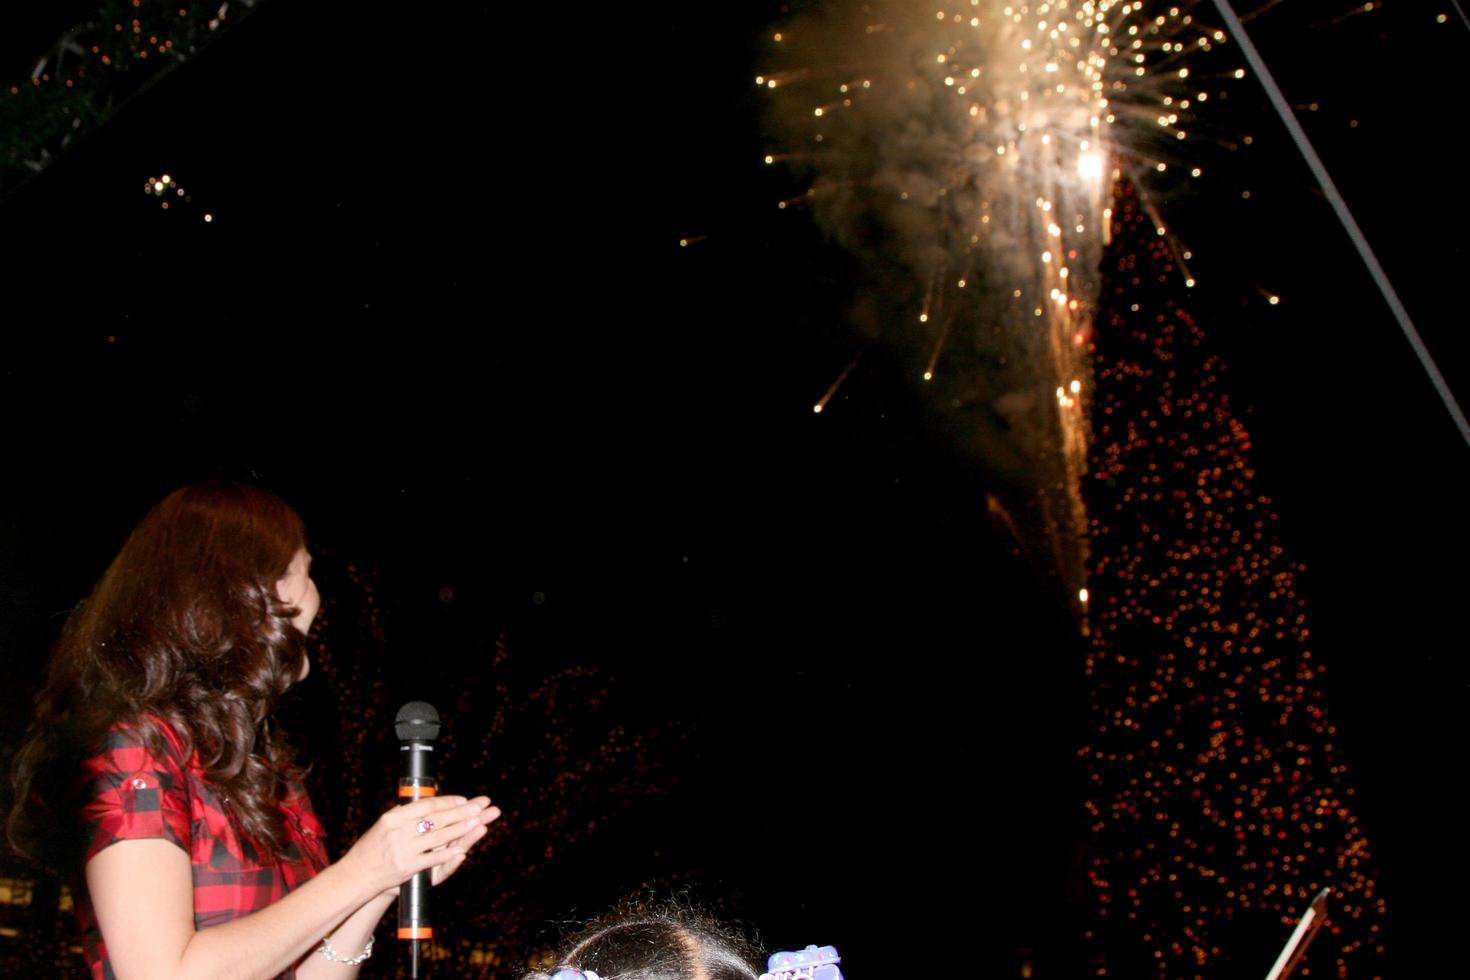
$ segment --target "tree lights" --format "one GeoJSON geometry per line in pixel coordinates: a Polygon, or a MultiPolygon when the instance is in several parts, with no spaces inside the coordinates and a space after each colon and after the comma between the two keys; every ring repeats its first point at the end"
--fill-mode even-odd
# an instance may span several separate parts
{"type": "Polygon", "coordinates": [[[1280,544],[1271,499],[1257,487],[1249,437],[1222,384],[1224,367],[1187,311],[1178,305],[1184,277],[1129,186],[1123,185],[1116,209],[1113,246],[1104,265],[1095,371],[1094,444],[1084,489],[1091,521],[1090,640],[1091,741],[1082,751],[1092,779],[1087,812],[1094,851],[1087,874],[1094,898],[1088,935],[1096,976],[1235,977],[1281,945],[1304,904],[1321,887],[1332,887],[1336,912],[1299,975],[1369,976],[1381,963],[1384,904],[1328,714],[1295,564],[1280,544]]]}

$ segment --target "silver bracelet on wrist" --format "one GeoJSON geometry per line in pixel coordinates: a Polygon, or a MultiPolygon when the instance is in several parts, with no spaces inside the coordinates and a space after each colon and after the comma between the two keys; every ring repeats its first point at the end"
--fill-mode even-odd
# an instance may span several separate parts
{"type": "Polygon", "coordinates": [[[359,965],[371,957],[375,937],[370,936],[363,950],[358,956],[351,958],[344,957],[331,946],[331,937],[324,938],[318,951],[329,961],[346,965],[359,965]]]}

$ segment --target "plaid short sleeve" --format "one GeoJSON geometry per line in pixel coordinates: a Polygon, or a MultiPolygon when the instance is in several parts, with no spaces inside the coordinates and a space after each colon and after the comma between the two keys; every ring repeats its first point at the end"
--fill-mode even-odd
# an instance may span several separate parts
{"type": "Polygon", "coordinates": [[[186,777],[181,761],[169,754],[159,757],[148,751],[135,731],[118,726],[108,733],[101,752],[82,763],[82,777],[84,781],[82,819],[93,835],[85,854],[87,860],[117,841],[135,839],[166,839],[190,854],[190,810],[186,777]]]}

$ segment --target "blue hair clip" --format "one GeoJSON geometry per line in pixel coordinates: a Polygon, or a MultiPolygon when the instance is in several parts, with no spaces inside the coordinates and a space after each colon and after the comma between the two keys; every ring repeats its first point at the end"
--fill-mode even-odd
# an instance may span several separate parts
{"type": "Polygon", "coordinates": [[[802,951],[783,951],[772,954],[768,959],[767,971],[759,980],[844,980],[839,967],[840,957],[834,947],[809,945],[802,951]]]}
{"type": "Polygon", "coordinates": [[[592,971],[583,971],[573,968],[567,967],[563,967],[554,972],[551,976],[549,980],[601,980],[598,974],[592,971]]]}

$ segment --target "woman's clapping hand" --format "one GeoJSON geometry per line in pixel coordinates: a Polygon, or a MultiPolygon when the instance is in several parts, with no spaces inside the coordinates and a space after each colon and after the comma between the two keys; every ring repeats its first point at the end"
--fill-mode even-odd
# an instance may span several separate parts
{"type": "Polygon", "coordinates": [[[466,854],[487,832],[487,826],[502,814],[485,796],[468,799],[452,796],[422,799],[388,811],[358,840],[342,859],[341,864],[372,886],[374,891],[391,891],[419,871],[431,869],[433,882],[436,886],[456,871],[463,862],[466,854]]]}

